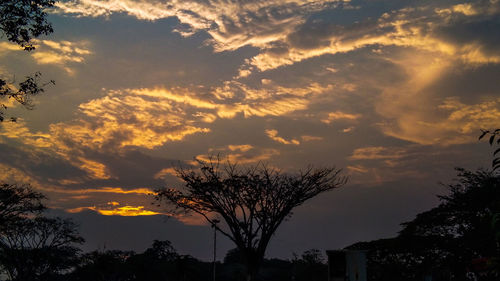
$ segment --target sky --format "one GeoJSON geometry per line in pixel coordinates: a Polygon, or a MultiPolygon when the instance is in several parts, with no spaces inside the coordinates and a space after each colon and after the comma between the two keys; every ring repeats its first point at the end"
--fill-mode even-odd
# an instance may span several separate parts
{"type": "MultiPolygon", "coordinates": [[[[445,184],[453,181],[457,166],[472,170],[489,167],[492,151],[487,143],[478,141],[480,130],[500,127],[500,0],[453,1],[449,0],[170,0],[63,0],[48,12],[55,32],[36,41],[37,49],[29,53],[2,38],[0,42],[0,74],[12,83],[39,70],[44,81],[55,80],[56,84],[47,86],[45,94],[35,97],[35,109],[28,111],[10,102],[6,114],[20,117],[16,123],[0,123],[0,181],[27,183],[47,195],[51,213],[76,220],[86,241],[83,250],[108,249],[131,249],[142,252],[154,239],[170,240],[179,252],[207,260],[211,257],[212,230],[199,216],[169,216],[165,208],[156,206],[151,192],[160,187],[183,187],[175,176],[174,167],[219,154],[241,165],[254,165],[262,161],[291,174],[312,165],[318,167],[337,166],[350,178],[348,184],[311,200],[295,210],[293,216],[279,228],[269,245],[267,256],[285,258],[312,248],[327,250],[342,248],[356,242],[394,236],[402,228],[398,225],[439,204],[436,195],[446,193],[445,184]]],[[[235,245],[220,237],[219,258],[235,245]]]]}

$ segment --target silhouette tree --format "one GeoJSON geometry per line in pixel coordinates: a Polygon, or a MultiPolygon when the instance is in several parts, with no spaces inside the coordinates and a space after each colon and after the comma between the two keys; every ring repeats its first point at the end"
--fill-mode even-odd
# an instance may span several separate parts
{"type": "Polygon", "coordinates": [[[247,270],[246,275],[248,280],[254,279],[262,262],[269,241],[281,223],[292,214],[292,210],[306,201],[322,193],[341,186],[347,181],[346,177],[340,175],[341,170],[330,168],[315,169],[311,167],[294,175],[285,173],[262,164],[246,168],[241,168],[232,163],[222,164],[219,158],[211,157],[208,162],[198,160],[199,170],[177,168],[178,177],[184,181],[186,187],[182,190],[169,188],[157,190],[156,199],[172,207],[172,211],[193,212],[202,216],[219,231],[235,243],[241,254],[242,260],[247,270]],[[227,230],[214,223],[214,215],[219,215],[226,222],[227,230]]]}
{"type": "Polygon", "coordinates": [[[72,221],[59,218],[37,217],[33,219],[16,220],[15,227],[11,227],[2,233],[0,237],[0,262],[12,280],[22,281],[51,280],[65,270],[69,269],[78,263],[78,254],[80,250],[75,246],[84,242],[84,239],[77,233],[76,226],[72,221]]]}
{"type": "Polygon", "coordinates": [[[0,232],[9,227],[19,219],[25,219],[27,216],[39,214],[46,208],[41,202],[45,198],[43,194],[36,192],[28,185],[6,184],[0,184],[0,232]]]}
{"type": "Polygon", "coordinates": [[[491,131],[489,130],[481,130],[482,132],[480,136],[479,135],[479,140],[480,140],[487,136],[488,137],[490,146],[495,146],[497,147],[493,153],[493,158],[491,166],[493,170],[494,171],[498,169],[500,169],[500,156],[496,156],[500,153],[500,129],[496,129],[491,131]]]}
{"type": "MultiPolygon", "coordinates": [[[[42,35],[47,35],[53,32],[52,26],[47,20],[47,16],[46,9],[54,6],[55,0],[2,0],[0,3],[0,27],[1,37],[19,45],[27,51],[32,51],[36,48],[32,40],[42,35]]],[[[15,87],[0,77],[0,99],[13,99],[28,109],[32,109],[33,105],[31,101],[31,97],[40,93],[44,92],[44,87],[48,84],[54,84],[53,80],[47,83],[41,83],[39,81],[41,74],[38,72],[33,75],[27,76],[25,80],[15,87]]],[[[4,112],[7,108],[4,102],[0,102],[0,123],[4,120],[4,112]]],[[[13,116],[10,121],[17,121],[13,116]]]]}
{"type": "Polygon", "coordinates": [[[54,280],[54,276],[71,267],[76,263],[79,249],[74,246],[83,242],[83,238],[78,235],[75,224],[69,220],[43,217],[42,213],[46,208],[41,201],[45,198],[41,193],[36,192],[28,185],[2,184],[0,188],[0,268],[9,275],[10,279],[21,281],[54,280]]]}
{"type": "Polygon", "coordinates": [[[366,243],[358,243],[347,248],[370,250],[369,261],[371,275],[377,277],[371,280],[421,280],[422,275],[432,273],[438,273],[445,274],[448,270],[458,280],[463,280],[465,276],[465,269],[472,266],[472,262],[480,258],[487,258],[490,268],[484,270],[483,274],[493,276],[500,273],[498,269],[500,254],[500,245],[496,242],[495,231],[491,223],[493,217],[500,212],[500,177],[488,171],[481,170],[474,172],[458,169],[458,180],[448,186],[450,191],[448,195],[439,196],[441,203],[436,207],[428,211],[418,214],[414,220],[402,224],[404,228],[396,238],[378,240],[366,243]]]}
{"type": "Polygon", "coordinates": [[[328,266],[324,263],[324,259],[321,253],[318,249],[311,249],[303,252],[300,258],[295,254],[292,261],[293,265],[293,272],[294,280],[306,280],[311,281],[328,280],[328,266]]]}
{"type": "Polygon", "coordinates": [[[209,280],[210,272],[210,263],[199,261],[190,256],[178,254],[169,241],[159,241],[155,240],[152,246],[141,253],[135,253],[131,251],[123,251],[115,250],[100,252],[102,251],[95,251],[84,255],[80,264],[67,276],[67,280],[76,281],[153,281],[157,280],[166,281],[204,281],[209,280]]]}

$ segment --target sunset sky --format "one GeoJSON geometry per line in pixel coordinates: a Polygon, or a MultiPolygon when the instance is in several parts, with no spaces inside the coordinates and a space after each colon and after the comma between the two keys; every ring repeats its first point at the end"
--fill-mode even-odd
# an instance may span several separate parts
{"type": "MultiPolygon", "coordinates": [[[[0,181],[28,183],[48,196],[53,214],[75,218],[86,241],[85,251],[101,248],[142,250],[151,244],[153,239],[170,240],[179,252],[208,260],[211,255],[211,229],[199,217],[181,216],[165,220],[165,209],[156,207],[150,193],[156,188],[181,186],[173,174],[173,167],[192,164],[194,158],[203,159],[217,153],[243,165],[263,162],[291,173],[309,165],[340,167],[349,178],[349,183],[340,189],[321,195],[297,209],[292,218],[281,227],[268,248],[267,256],[284,258],[311,248],[337,249],[359,241],[394,236],[400,228],[399,224],[436,205],[436,195],[447,191],[440,183],[450,183],[456,174],[454,167],[473,169],[490,166],[491,150],[487,143],[477,141],[481,129],[500,127],[500,0],[336,0],[66,0],[57,3],[48,16],[56,32],[37,41],[37,49],[29,53],[3,39],[0,43],[0,74],[12,83],[40,70],[43,80],[55,79],[56,83],[35,99],[36,107],[30,112],[12,103],[6,114],[20,117],[16,123],[0,123],[0,181]]],[[[228,240],[221,239],[220,258],[233,246],[228,240]]]]}

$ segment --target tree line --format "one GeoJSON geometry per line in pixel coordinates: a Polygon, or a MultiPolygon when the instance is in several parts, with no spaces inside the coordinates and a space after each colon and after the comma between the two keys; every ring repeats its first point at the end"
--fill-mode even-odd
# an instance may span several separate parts
{"type": "MultiPolygon", "coordinates": [[[[102,281],[194,281],[211,280],[213,271],[213,263],[201,261],[191,256],[178,254],[169,241],[154,241],[151,246],[141,253],[136,253],[132,251],[106,250],[83,253],[78,246],[85,241],[78,233],[76,224],[68,219],[47,216],[44,212],[46,208],[42,201],[46,198],[28,185],[2,184],[0,190],[0,280],[31,281],[85,281],[89,280],[102,281]]],[[[327,268],[319,250],[309,250],[291,260],[267,259],[262,260],[258,276],[254,280],[279,280],[315,281],[326,280],[327,268]]],[[[217,262],[216,280],[222,281],[239,280],[246,280],[248,273],[244,254],[236,248],[229,251],[222,262],[217,262]]]]}

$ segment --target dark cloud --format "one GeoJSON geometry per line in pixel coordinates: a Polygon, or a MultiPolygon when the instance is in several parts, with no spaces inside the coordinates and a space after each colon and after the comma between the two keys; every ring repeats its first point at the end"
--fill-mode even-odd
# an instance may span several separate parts
{"type": "Polygon", "coordinates": [[[500,66],[497,64],[490,64],[481,66],[473,67],[463,64],[457,64],[457,67],[449,71],[431,85],[424,90],[433,94],[437,97],[443,98],[447,96],[455,96],[460,98],[464,103],[471,104],[476,104],[488,97],[498,97],[498,85],[491,82],[496,80],[500,75],[500,66]]]}
{"type": "Polygon", "coordinates": [[[16,145],[0,144],[0,154],[2,157],[0,160],[0,164],[13,168],[28,176],[28,183],[30,179],[35,180],[39,183],[49,184],[67,178],[77,178],[84,177],[86,173],[70,164],[64,159],[56,155],[39,151],[33,151],[31,146],[19,143],[16,145]]]}
{"type": "Polygon", "coordinates": [[[446,40],[460,45],[475,44],[479,45],[488,55],[499,55],[500,39],[500,15],[489,16],[481,15],[471,17],[463,17],[451,20],[448,24],[441,26],[435,30],[437,36],[446,40]]]}

